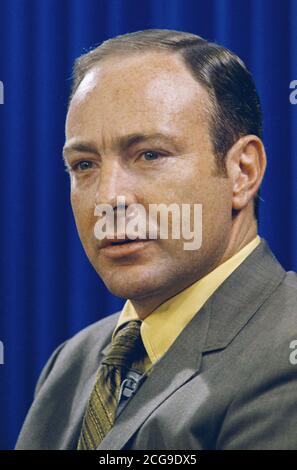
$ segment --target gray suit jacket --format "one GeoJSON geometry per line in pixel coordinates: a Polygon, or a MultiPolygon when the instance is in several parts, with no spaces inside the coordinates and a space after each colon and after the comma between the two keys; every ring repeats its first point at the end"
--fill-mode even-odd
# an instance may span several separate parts
{"type": "MultiPolygon", "coordinates": [[[[98,447],[105,450],[118,449],[188,450],[211,449],[297,449],[297,367],[290,358],[292,351],[291,341],[297,340],[297,278],[294,272],[286,273],[271,252],[266,242],[262,239],[260,244],[214,293],[185,328],[119,416],[113,427],[98,447]]],[[[72,449],[76,447],[84,413],[100,362],[106,351],[119,315],[116,313],[86,328],[60,346],[53,354],[44,368],[37,384],[34,401],[25,421],[17,443],[16,449],[72,449]]]]}

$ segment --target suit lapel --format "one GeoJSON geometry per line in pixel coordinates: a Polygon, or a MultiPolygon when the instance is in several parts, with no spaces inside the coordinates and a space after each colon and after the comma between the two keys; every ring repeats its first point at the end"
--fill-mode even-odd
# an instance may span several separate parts
{"type": "MultiPolygon", "coordinates": [[[[166,353],[155,365],[153,371],[147,378],[131,401],[126,406],[117,419],[115,424],[97,448],[107,450],[122,449],[131,437],[148,417],[161,403],[195,375],[199,374],[203,353],[225,348],[242,329],[285,276],[285,272],[270,250],[263,238],[260,244],[242,264],[229,276],[192,319],[166,353]]],[[[102,352],[103,356],[106,352],[108,345],[102,352]]]]}

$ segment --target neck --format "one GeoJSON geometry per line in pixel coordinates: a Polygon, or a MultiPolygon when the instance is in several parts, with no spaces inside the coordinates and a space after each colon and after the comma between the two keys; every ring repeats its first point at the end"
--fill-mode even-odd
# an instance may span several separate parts
{"type": "Polygon", "coordinates": [[[257,236],[258,230],[257,222],[253,214],[253,205],[247,208],[247,212],[242,211],[235,216],[233,221],[229,239],[226,249],[225,249],[222,257],[221,257],[217,266],[223,263],[233,256],[237,253],[249,243],[257,236]]]}

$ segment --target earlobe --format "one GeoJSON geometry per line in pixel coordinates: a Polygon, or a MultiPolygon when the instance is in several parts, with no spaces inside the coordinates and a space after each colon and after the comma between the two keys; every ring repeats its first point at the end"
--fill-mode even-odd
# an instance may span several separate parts
{"type": "Polygon", "coordinates": [[[233,194],[232,206],[235,211],[243,210],[254,198],[261,184],[264,174],[266,166],[266,157],[264,147],[262,141],[256,136],[250,134],[239,139],[233,146],[228,153],[228,158],[227,162],[228,166],[228,174],[231,179],[233,194]]]}

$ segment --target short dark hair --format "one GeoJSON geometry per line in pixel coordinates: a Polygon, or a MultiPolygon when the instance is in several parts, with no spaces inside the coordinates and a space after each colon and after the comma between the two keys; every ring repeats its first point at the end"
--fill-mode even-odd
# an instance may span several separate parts
{"type": "MultiPolygon", "coordinates": [[[[78,87],[88,71],[104,58],[112,56],[126,55],[148,51],[166,51],[179,54],[192,75],[207,91],[213,107],[210,112],[210,135],[218,169],[222,175],[226,176],[225,157],[228,151],[237,140],[244,135],[253,134],[262,139],[262,114],[260,102],[252,75],[239,57],[228,49],[220,45],[210,42],[192,33],[161,29],[147,29],[118,36],[107,40],[97,47],[84,54],[75,61],[73,75],[73,83],[69,103],[78,87]]],[[[258,203],[259,195],[255,195],[254,210],[256,218],[258,219],[258,203]]]]}

